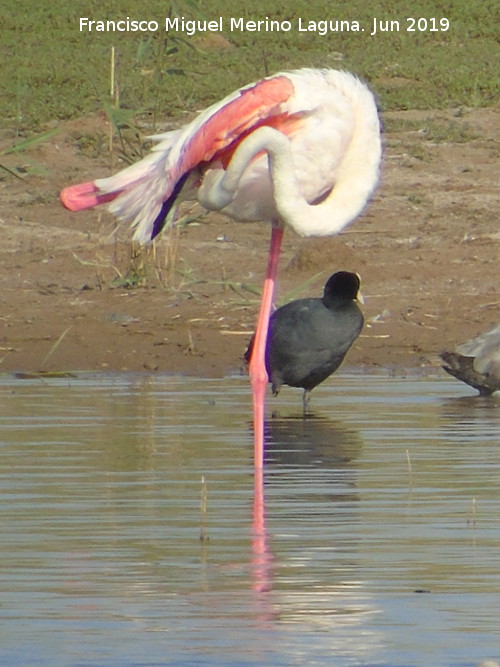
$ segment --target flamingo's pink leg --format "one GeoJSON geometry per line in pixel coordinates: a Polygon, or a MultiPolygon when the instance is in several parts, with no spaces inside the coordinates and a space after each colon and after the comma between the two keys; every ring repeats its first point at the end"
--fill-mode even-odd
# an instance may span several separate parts
{"type": "Polygon", "coordinates": [[[254,415],[254,459],[255,467],[262,468],[264,456],[264,420],[265,394],[268,381],[268,377],[265,365],[265,357],[266,345],[269,323],[273,301],[280,252],[283,235],[283,227],[277,224],[273,224],[268,263],[258,320],[256,328],[254,343],[249,368],[253,397],[254,415]]]}

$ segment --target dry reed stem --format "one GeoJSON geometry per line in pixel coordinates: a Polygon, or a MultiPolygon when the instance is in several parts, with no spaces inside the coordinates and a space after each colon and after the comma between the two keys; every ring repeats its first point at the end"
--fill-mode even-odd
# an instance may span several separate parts
{"type": "Polygon", "coordinates": [[[200,542],[205,543],[209,540],[209,538],[206,533],[207,502],[207,486],[204,474],[201,477],[200,507],[200,537],[199,535],[200,542]]]}
{"type": "Polygon", "coordinates": [[[40,367],[43,369],[48,360],[56,350],[68,332],[69,332],[73,325],[71,325],[65,329],[62,333],[52,346],[42,361],[40,367]]]}

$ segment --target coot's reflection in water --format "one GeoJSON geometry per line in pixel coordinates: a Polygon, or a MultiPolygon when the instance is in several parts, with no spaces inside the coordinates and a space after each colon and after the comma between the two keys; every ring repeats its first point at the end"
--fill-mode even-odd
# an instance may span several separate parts
{"type": "Polygon", "coordinates": [[[279,417],[275,412],[266,423],[266,452],[265,461],[272,467],[282,465],[305,467],[334,467],[347,465],[359,456],[362,448],[362,440],[358,432],[339,421],[333,420],[321,415],[313,413],[303,415],[279,417]]]}

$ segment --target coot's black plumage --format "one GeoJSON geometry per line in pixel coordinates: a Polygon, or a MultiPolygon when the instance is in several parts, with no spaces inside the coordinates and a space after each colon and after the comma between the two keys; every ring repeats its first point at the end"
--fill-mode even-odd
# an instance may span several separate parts
{"type": "Polygon", "coordinates": [[[456,347],[454,351],[442,351],[440,355],[444,362],[443,368],[450,374],[478,390],[480,395],[487,396],[500,389],[500,324],[486,332],[456,347]]]}
{"type": "MultiPolygon", "coordinates": [[[[273,394],[277,395],[283,384],[304,389],[303,403],[306,410],[311,390],[329,377],[340,365],[349,349],[358,336],[363,326],[364,318],[356,302],[360,286],[359,275],[341,270],[332,275],[325,284],[323,298],[305,298],[293,301],[276,310],[270,320],[266,351],[266,367],[272,386],[273,394]]],[[[251,357],[252,341],[246,355],[247,360],[251,357]]]]}

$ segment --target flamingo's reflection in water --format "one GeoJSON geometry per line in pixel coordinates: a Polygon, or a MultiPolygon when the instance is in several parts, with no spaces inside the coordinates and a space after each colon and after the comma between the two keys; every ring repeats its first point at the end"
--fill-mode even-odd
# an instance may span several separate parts
{"type": "MultiPolygon", "coordinates": [[[[344,522],[349,515],[355,521],[357,499],[355,462],[364,445],[358,432],[339,421],[312,414],[284,417],[274,416],[266,422],[265,467],[255,478],[253,537],[253,586],[258,595],[259,616],[262,622],[284,612],[283,605],[278,609],[271,599],[270,593],[285,569],[297,565],[299,558],[305,562],[311,557],[326,558],[325,553],[337,551],[340,545],[333,543],[328,536],[328,527],[323,531],[318,529],[318,524],[325,521],[325,510],[330,514],[338,512],[344,522]],[[284,521],[290,527],[290,520],[296,527],[297,533],[305,536],[302,553],[275,555],[270,548],[270,540],[278,544],[283,543],[282,536],[273,535],[267,524],[275,525],[278,532],[284,521]],[[346,505],[352,505],[352,510],[346,511],[346,505]],[[284,485],[290,490],[284,493],[284,485]]],[[[322,588],[324,594],[329,587],[320,585],[315,594],[322,588]]],[[[288,612],[292,614],[292,605],[287,604],[288,612]]],[[[297,592],[296,601],[304,594],[297,592]]]]}

